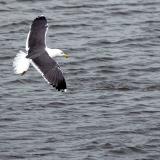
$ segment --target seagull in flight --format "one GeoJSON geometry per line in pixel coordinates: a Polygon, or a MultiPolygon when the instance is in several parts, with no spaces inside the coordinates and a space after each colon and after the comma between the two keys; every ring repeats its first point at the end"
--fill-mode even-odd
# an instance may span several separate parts
{"type": "Polygon", "coordinates": [[[31,63],[34,67],[42,76],[48,83],[54,87],[59,91],[66,91],[67,87],[65,79],[63,74],[58,64],[53,58],[57,56],[63,56],[68,59],[68,54],[64,53],[62,50],[58,49],[52,49],[47,47],[46,44],[46,34],[48,29],[48,25],[46,17],[42,15],[34,19],[31,25],[30,30],[27,37],[26,44],[26,52],[20,51],[17,54],[13,61],[14,72],[17,74],[24,75],[28,70],[31,63]]]}

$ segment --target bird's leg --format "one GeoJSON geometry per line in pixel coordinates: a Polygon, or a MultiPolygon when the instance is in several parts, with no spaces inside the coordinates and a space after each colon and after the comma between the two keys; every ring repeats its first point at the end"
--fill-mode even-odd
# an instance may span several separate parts
{"type": "Polygon", "coordinates": [[[24,71],[25,72],[21,73],[21,77],[22,76],[28,71],[24,71]]]}

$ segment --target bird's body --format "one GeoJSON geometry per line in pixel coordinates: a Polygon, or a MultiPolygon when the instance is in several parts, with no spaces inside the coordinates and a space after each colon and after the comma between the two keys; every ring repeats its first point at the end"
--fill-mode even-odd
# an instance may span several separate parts
{"type": "Polygon", "coordinates": [[[62,51],[58,49],[51,49],[46,46],[46,34],[48,27],[47,21],[45,17],[43,16],[42,16],[35,18],[31,26],[31,28],[28,34],[26,42],[26,51],[27,53],[20,51],[15,58],[13,62],[14,69],[16,74],[20,74],[22,75],[27,72],[28,69],[30,64],[31,63],[49,84],[56,88],[59,92],[60,90],[65,91],[66,89],[66,82],[61,70],[59,66],[55,60],[53,58],[57,56],[66,56],[66,54],[62,51]]]}

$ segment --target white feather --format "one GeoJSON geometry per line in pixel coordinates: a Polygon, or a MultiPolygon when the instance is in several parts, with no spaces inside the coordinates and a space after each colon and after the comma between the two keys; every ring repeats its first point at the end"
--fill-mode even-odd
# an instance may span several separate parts
{"type": "Polygon", "coordinates": [[[63,56],[62,52],[63,54],[63,51],[59,49],[53,49],[46,47],[46,49],[45,47],[46,51],[51,58],[53,58],[57,56],[63,56]]]}
{"type": "Polygon", "coordinates": [[[27,55],[25,52],[21,51],[20,50],[18,54],[17,52],[17,54],[13,61],[14,72],[17,74],[21,74],[27,71],[29,67],[30,63],[30,60],[26,58],[26,54],[27,55]]]}
{"type": "Polygon", "coordinates": [[[26,51],[28,52],[29,49],[28,42],[30,34],[30,30],[27,36],[26,43],[26,51]]]}

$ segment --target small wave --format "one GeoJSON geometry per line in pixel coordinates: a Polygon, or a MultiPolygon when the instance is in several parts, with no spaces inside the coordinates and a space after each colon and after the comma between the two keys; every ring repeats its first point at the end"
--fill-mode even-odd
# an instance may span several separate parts
{"type": "Polygon", "coordinates": [[[113,42],[106,40],[100,40],[94,41],[96,40],[92,41],[89,41],[84,45],[89,46],[87,45],[92,46],[96,46],[94,45],[100,46],[109,45],[113,43],[113,42]]]}
{"type": "Polygon", "coordinates": [[[123,39],[116,41],[101,40],[94,41],[90,41],[85,45],[89,46],[87,45],[92,46],[99,45],[97,46],[112,45],[118,44],[118,45],[120,44],[131,45],[133,44],[131,43],[136,43],[132,45],[143,45],[144,44],[139,44],[141,41],[141,43],[144,42],[149,41],[153,38],[154,39],[155,37],[136,37],[138,38],[133,38],[123,39]]]}
{"type": "Polygon", "coordinates": [[[151,39],[151,37],[141,37],[137,38],[132,38],[124,39],[117,41],[111,43],[116,44],[125,44],[128,43],[126,44],[133,42],[131,43],[135,42],[137,44],[139,42],[141,42],[146,41],[151,39]]]}
{"type": "Polygon", "coordinates": [[[4,5],[8,4],[4,1],[1,1],[0,4],[4,5]]]}
{"type": "Polygon", "coordinates": [[[56,102],[52,102],[45,105],[45,107],[55,107],[53,108],[57,107],[59,107],[57,108],[64,106],[62,107],[66,106],[66,103],[64,102],[58,102],[54,101],[56,102]]]}
{"type": "Polygon", "coordinates": [[[121,84],[123,83],[117,84],[109,83],[105,82],[101,82],[101,83],[96,84],[96,90],[111,90],[126,91],[135,90],[140,89],[140,88],[131,84],[121,84]]]}
{"type": "Polygon", "coordinates": [[[94,140],[85,144],[82,144],[78,146],[75,146],[74,150],[80,151],[87,150],[85,151],[90,150],[97,150],[108,149],[106,150],[110,149],[113,149],[113,145],[110,143],[106,143],[100,144],[103,143],[96,140],[94,140]]]}
{"type": "Polygon", "coordinates": [[[130,72],[136,72],[134,73],[138,72],[136,73],[141,72],[145,72],[143,73],[148,72],[159,72],[160,71],[160,67],[148,67],[144,68],[142,65],[141,68],[136,68],[138,69],[134,68],[136,69],[130,69],[130,72]],[[143,67],[143,68],[142,69],[142,67],[143,67]]]}
{"type": "Polygon", "coordinates": [[[139,10],[128,10],[126,11],[115,11],[111,12],[111,15],[114,16],[127,16],[135,14],[140,14],[149,13],[147,11],[139,10]]]}
{"type": "Polygon", "coordinates": [[[135,2],[130,3],[126,2],[124,3],[118,3],[108,4],[108,6],[112,7],[112,6],[116,7],[117,6],[132,6],[130,7],[137,6],[146,6],[159,5],[160,3],[160,2],[145,2],[135,3],[137,2],[133,3],[135,2]]]}
{"type": "MultiPolygon", "coordinates": [[[[36,0],[15,0],[18,2],[36,2],[36,0]]],[[[38,1],[42,1],[44,0],[40,0],[38,1]]]]}
{"type": "Polygon", "coordinates": [[[0,9],[1,14],[3,12],[11,11],[9,10],[11,9],[5,9],[7,8],[4,9],[0,9]]]}
{"type": "Polygon", "coordinates": [[[112,73],[116,73],[118,72],[112,69],[106,69],[108,68],[104,69],[97,69],[96,73],[108,74],[112,73]]]}
{"type": "Polygon", "coordinates": [[[83,9],[95,8],[99,8],[104,7],[104,5],[96,4],[91,3],[91,4],[76,5],[69,5],[71,6],[67,5],[66,6],[62,6],[58,5],[60,6],[48,7],[48,9],[58,10],[71,9],[79,9],[83,8],[81,9],[85,8],[83,9]]]}
{"type": "Polygon", "coordinates": [[[137,146],[133,147],[129,147],[125,146],[127,147],[122,147],[115,149],[109,151],[115,154],[119,154],[117,155],[122,154],[123,156],[123,154],[127,155],[125,154],[129,154],[133,152],[138,153],[146,153],[142,148],[137,146]]]}
{"type": "Polygon", "coordinates": [[[6,60],[11,59],[11,56],[9,55],[2,55],[4,56],[0,56],[1,61],[2,60],[6,60]]]}
{"type": "Polygon", "coordinates": [[[3,152],[1,155],[2,160],[3,159],[25,159],[26,157],[22,155],[16,155],[15,153],[13,154],[9,154],[8,152],[8,155],[3,155],[3,152]]]}
{"type": "Polygon", "coordinates": [[[147,87],[142,90],[146,91],[160,91],[160,85],[156,84],[158,85],[152,85],[147,87]]]}
{"type": "Polygon", "coordinates": [[[38,81],[33,79],[16,79],[18,80],[13,80],[6,82],[3,83],[6,84],[19,84],[32,83],[30,84],[34,83],[38,83],[38,81]]]}
{"type": "Polygon", "coordinates": [[[0,28],[14,27],[18,27],[22,25],[29,25],[29,21],[25,20],[27,21],[14,22],[13,22],[6,24],[0,26],[0,28]]]}
{"type": "Polygon", "coordinates": [[[5,117],[7,118],[0,118],[0,121],[3,122],[10,122],[17,121],[19,119],[17,118],[11,118],[7,117],[9,118],[5,117]]]}
{"type": "Polygon", "coordinates": [[[111,61],[115,59],[113,57],[109,57],[105,56],[106,57],[94,57],[83,60],[82,61],[83,63],[87,63],[94,62],[92,63],[104,62],[111,61]]]}
{"type": "Polygon", "coordinates": [[[50,28],[56,29],[67,28],[75,28],[82,27],[86,27],[91,26],[89,24],[81,23],[79,24],[63,24],[59,25],[61,24],[57,25],[59,24],[55,25],[57,24],[53,25],[50,25],[50,28]]]}
{"type": "Polygon", "coordinates": [[[146,21],[138,22],[140,24],[156,24],[154,23],[159,24],[160,22],[159,20],[158,20],[144,20],[146,21]]]}

